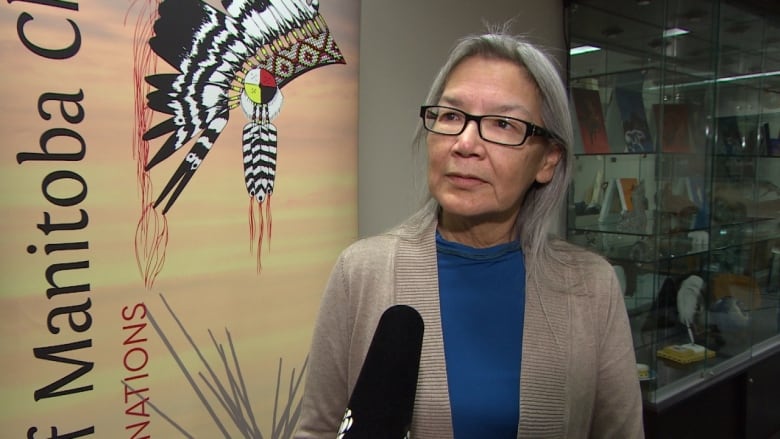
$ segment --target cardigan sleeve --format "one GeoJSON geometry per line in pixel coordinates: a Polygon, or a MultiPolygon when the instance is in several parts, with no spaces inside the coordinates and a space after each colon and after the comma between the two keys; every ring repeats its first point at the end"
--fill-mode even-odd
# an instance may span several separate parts
{"type": "Polygon", "coordinates": [[[641,393],[636,368],[636,361],[630,325],[622,294],[614,272],[610,276],[609,292],[600,308],[603,313],[599,336],[598,371],[596,396],[590,436],[596,438],[643,438],[642,407],[641,393]]]}
{"type": "Polygon", "coordinates": [[[308,360],[306,384],[301,403],[301,412],[294,438],[299,439],[326,438],[331,439],[335,437],[341,420],[348,403],[347,383],[348,365],[347,358],[349,349],[348,294],[344,274],[344,255],[342,254],[333,269],[324,292],[315,326],[308,360]]]}

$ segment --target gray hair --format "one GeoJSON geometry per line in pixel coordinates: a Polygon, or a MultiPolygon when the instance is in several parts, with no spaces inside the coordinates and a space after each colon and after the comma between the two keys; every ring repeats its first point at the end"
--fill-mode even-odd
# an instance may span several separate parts
{"type": "MultiPolygon", "coordinates": [[[[534,183],[527,191],[517,219],[516,232],[521,241],[526,258],[526,267],[530,273],[543,274],[551,259],[561,261],[554,254],[548,235],[551,222],[565,199],[571,176],[573,133],[566,88],[562,82],[555,63],[549,55],[523,38],[498,31],[470,36],[460,39],[451,52],[446,62],[437,75],[426,99],[426,104],[436,104],[440,99],[447,81],[453,70],[467,58],[480,57],[510,61],[523,68],[536,85],[541,101],[541,118],[543,126],[558,138],[555,142],[562,150],[561,159],[557,165],[552,180],[545,184],[534,183]]],[[[413,217],[420,225],[435,220],[440,207],[428,190],[425,204],[413,217]]],[[[419,122],[413,139],[416,148],[425,148],[427,133],[419,122]]]]}

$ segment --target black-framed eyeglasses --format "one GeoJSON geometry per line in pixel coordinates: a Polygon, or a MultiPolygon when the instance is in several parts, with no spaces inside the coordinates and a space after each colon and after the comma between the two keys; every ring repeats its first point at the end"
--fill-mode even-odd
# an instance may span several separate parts
{"type": "Polygon", "coordinates": [[[517,147],[523,145],[530,136],[541,136],[559,142],[558,137],[545,129],[525,120],[501,115],[484,115],[478,116],[467,113],[459,109],[450,106],[421,106],[420,113],[424,128],[433,133],[452,136],[460,135],[465,129],[469,121],[476,121],[479,135],[483,140],[500,145],[517,147]]]}

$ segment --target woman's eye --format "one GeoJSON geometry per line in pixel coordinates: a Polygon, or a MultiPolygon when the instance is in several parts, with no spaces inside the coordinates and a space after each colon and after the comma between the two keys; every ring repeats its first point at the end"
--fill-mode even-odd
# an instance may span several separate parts
{"type": "Polygon", "coordinates": [[[446,121],[456,121],[460,119],[460,115],[458,113],[449,111],[451,112],[441,112],[439,116],[439,120],[446,121]]]}
{"type": "Polygon", "coordinates": [[[514,122],[507,119],[492,119],[492,126],[497,129],[502,130],[517,131],[519,128],[518,124],[514,122]]]}

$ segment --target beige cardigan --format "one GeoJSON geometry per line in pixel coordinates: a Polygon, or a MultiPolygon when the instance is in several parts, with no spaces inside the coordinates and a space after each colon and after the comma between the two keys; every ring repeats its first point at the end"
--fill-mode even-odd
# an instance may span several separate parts
{"type": "MultiPolygon", "coordinates": [[[[604,259],[564,243],[557,243],[562,258],[577,262],[571,267],[561,269],[554,278],[535,282],[528,277],[523,335],[520,388],[520,418],[517,438],[542,438],[551,437],[642,438],[642,405],[631,334],[625,307],[613,269],[604,259]]],[[[422,315],[425,326],[411,437],[415,439],[452,438],[452,429],[440,315],[434,223],[421,234],[403,226],[391,233],[358,241],[344,251],[336,263],[325,291],[315,328],[301,413],[295,438],[335,438],[337,431],[381,314],[393,304],[408,304],[422,315]]]]}

